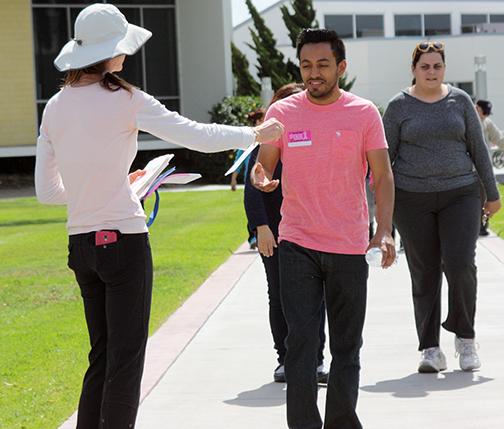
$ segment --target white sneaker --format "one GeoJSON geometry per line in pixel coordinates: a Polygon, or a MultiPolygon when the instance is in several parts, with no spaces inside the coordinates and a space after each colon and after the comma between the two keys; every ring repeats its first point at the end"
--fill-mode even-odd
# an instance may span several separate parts
{"type": "Polygon", "coordinates": [[[418,371],[420,373],[434,373],[442,371],[447,369],[446,358],[445,356],[439,347],[430,347],[432,348],[423,349],[421,352],[421,360],[419,364],[418,371]]]}
{"type": "Polygon", "coordinates": [[[280,382],[282,383],[286,381],[285,378],[285,368],[283,364],[281,364],[275,369],[274,374],[274,381],[276,382],[280,382]]]}
{"type": "Polygon", "coordinates": [[[328,382],[328,373],[325,369],[323,362],[322,364],[317,367],[317,381],[318,383],[327,384],[328,382]]]}
{"type": "Polygon", "coordinates": [[[459,362],[460,368],[464,371],[471,371],[480,368],[481,363],[476,351],[477,345],[473,339],[468,339],[460,338],[456,336],[455,339],[455,351],[456,349],[455,357],[459,357],[459,362]]]}

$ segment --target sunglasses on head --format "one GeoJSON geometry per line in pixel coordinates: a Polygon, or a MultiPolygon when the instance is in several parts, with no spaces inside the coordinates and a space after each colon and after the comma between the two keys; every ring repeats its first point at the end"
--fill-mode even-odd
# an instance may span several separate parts
{"type": "Polygon", "coordinates": [[[431,49],[435,52],[439,52],[444,51],[445,46],[444,42],[434,41],[422,41],[424,42],[419,42],[416,46],[413,52],[412,58],[415,59],[416,56],[418,52],[425,53],[429,52],[431,49]]]}

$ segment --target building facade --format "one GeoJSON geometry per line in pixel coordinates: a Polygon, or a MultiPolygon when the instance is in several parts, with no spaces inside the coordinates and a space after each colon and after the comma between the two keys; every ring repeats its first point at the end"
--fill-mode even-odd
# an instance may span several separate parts
{"type": "MultiPolygon", "coordinates": [[[[409,85],[411,81],[410,65],[412,52],[417,42],[425,39],[445,41],[447,59],[446,81],[465,90],[473,97],[478,96],[475,79],[475,58],[483,56],[486,61],[486,97],[493,102],[495,122],[504,129],[504,58],[502,51],[504,44],[504,0],[485,1],[457,0],[422,1],[366,0],[341,1],[337,0],[313,0],[319,26],[334,29],[344,40],[347,48],[348,74],[350,78],[357,77],[352,92],[367,98],[384,107],[399,90],[409,85]]],[[[277,41],[277,47],[287,57],[295,60],[295,51],[292,46],[279,9],[282,4],[290,5],[288,0],[278,2],[261,12],[266,24],[272,31],[277,41]]],[[[255,73],[256,55],[246,44],[251,42],[249,27],[254,25],[249,19],[233,28],[233,41],[247,56],[251,64],[251,72],[255,73]]]]}
{"type": "MultiPolygon", "coordinates": [[[[209,109],[225,96],[231,95],[233,82],[231,65],[230,46],[232,32],[230,0],[97,0],[93,1],[71,0],[0,0],[1,21],[0,32],[0,51],[2,58],[0,65],[3,97],[0,103],[0,157],[34,156],[38,127],[44,107],[50,97],[57,92],[63,75],[54,68],[53,61],[62,46],[73,37],[73,23],[80,10],[90,4],[98,2],[113,3],[122,11],[130,23],[141,25],[153,32],[153,36],[139,52],[126,60],[122,76],[130,82],[153,95],[171,110],[175,110],[195,120],[207,122],[209,109]]],[[[139,149],[160,149],[174,146],[158,140],[151,136],[143,134],[139,137],[139,149]]]]}

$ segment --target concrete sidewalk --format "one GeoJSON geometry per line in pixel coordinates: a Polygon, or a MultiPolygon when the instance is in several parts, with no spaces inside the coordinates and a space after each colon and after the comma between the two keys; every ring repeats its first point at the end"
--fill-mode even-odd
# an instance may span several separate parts
{"type": "MultiPolygon", "coordinates": [[[[271,382],[276,362],[268,323],[266,282],[260,258],[242,247],[213,277],[195,295],[197,301],[186,303],[151,340],[147,357],[144,396],[139,412],[137,429],[182,428],[195,429],[240,428],[285,428],[285,385],[271,382]],[[177,344],[176,338],[186,343],[175,347],[175,353],[170,352],[170,343],[177,344]],[[156,365],[152,364],[152,356],[158,356],[156,365]]],[[[494,236],[479,240],[477,254],[479,281],[477,329],[482,369],[474,373],[465,373],[459,370],[454,354],[453,335],[442,331],[442,347],[448,359],[448,370],[439,375],[417,374],[416,369],[419,356],[414,325],[409,276],[404,255],[400,256],[399,263],[390,270],[372,269],[370,274],[368,309],[362,354],[361,386],[358,411],[365,427],[372,429],[416,428],[499,429],[504,427],[504,319],[502,312],[504,297],[504,241],[494,236]]],[[[319,392],[319,404],[322,411],[325,400],[325,388],[321,386],[319,392]]],[[[443,287],[443,302],[447,302],[446,287],[443,287]]],[[[327,366],[331,355],[326,351],[327,366]]]]}

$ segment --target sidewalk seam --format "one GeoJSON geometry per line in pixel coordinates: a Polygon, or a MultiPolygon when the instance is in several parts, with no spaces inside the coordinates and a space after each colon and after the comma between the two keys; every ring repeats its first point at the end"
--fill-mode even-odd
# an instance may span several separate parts
{"type": "MultiPolygon", "coordinates": [[[[147,390],[141,393],[140,404],[144,401],[155,388],[173,365],[192,342],[207,322],[219,308],[236,286],[241,279],[250,268],[257,257],[255,254],[247,264],[244,270],[240,273],[239,277],[234,280],[231,285],[221,297],[211,311],[206,316],[200,325],[192,334],[186,343],[169,363],[165,370],[159,376],[154,384],[147,390]]],[[[232,258],[238,254],[243,245],[239,249],[230,256],[216,271],[226,264],[230,263],[232,258]]],[[[207,287],[206,282],[213,277],[213,272],[208,279],[193,293],[196,293],[200,288],[207,287]]],[[[161,329],[175,313],[173,313],[156,331],[153,335],[161,329]]],[[[179,309],[188,301],[186,300],[179,309]]],[[[248,247],[248,242],[246,242],[246,246],[248,247]]]]}

